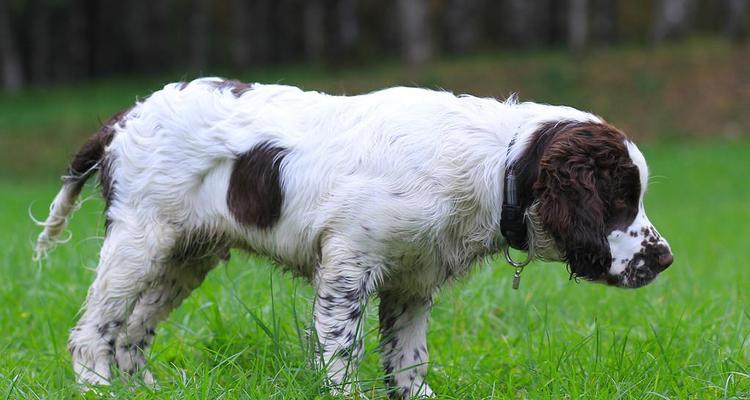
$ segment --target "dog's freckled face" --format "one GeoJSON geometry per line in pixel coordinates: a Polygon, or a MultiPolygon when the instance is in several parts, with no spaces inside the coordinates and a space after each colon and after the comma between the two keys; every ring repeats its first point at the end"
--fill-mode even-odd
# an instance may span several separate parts
{"type": "Polygon", "coordinates": [[[532,253],[539,253],[543,258],[568,262],[572,275],[588,280],[628,288],[636,288],[651,282],[660,272],[669,267],[673,259],[669,245],[658,233],[646,216],[643,201],[648,179],[648,169],[642,153],[622,132],[605,123],[555,121],[544,125],[534,133],[526,150],[516,162],[521,169],[521,185],[529,186],[522,200],[529,206],[532,224],[531,232],[537,232],[530,239],[532,253]],[[554,248],[534,248],[533,243],[554,243],[554,248]],[[538,236],[552,236],[549,241],[538,236]]]}
{"type": "Polygon", "coordinates": [[[670,247],[665,239],[659,234],[646,215],[643,200],[648,180],[648,170],[644,157],[632,142],[627,142],[628,155],[638,170],[640,192],[638,193],[637,212],[634,218],[629,218],[624,221],[632,221],[627,226],[619,225],[616,229],[609,233],[607,238],[612,256],[612,264],[609,270],[607,281],[620,286],[635,288],[648,284],[661,272],[670,266],[674,260],[670,247]]]}
{"type": "Polygon", "coordinates": [[[157,325],[194,290],[217,263],[228,258],[230,248],[249,250],[274,258],[285,269],[315,285],[314,321],[321,361],[334,391],[350,391],[362,349],[362,316],[367,299],[378,295],[382,355],[387,393],[400,399],[433,394],[425,380],[429,357],[426,341],[427,323],[434,293],[448,282],[466,275],[478,259],[498,252],[505,242],[500,229],[505,166],[511,164],[518,175],[519,202],[528,217],[528,249],[533,258],[563,260],[576,277],[623,287],[638,287],[648,283],[673,262],[670,248],[646,217],[643,201],[648,175],[644,157],[624,134],[592,114],[565,107],[476,98],[413,88],[394,88],[359,96],[339,97],[277,85],[248,84],[208,77],[187,83],[171,84],[113,118],[76,154],[62,188],[54,200],[36,248],[39,257],[56,244],[86,180],[98,169],[106,202],[106,232],[95,279],[89,291],[83,313],[68,342],[78,382],[88,385],[110,383],[111,367],[141,375],[148,385],[155,379],[146,369],[145,351],[155,336],[157,325]]]}

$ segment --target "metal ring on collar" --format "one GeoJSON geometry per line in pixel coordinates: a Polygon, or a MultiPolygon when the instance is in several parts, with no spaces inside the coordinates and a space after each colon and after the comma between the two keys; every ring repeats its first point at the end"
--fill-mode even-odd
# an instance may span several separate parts
{"type": "Polygon", "coordinates": [[[518,262],[512,259],[512,258],[509,251],[510,245],[506,242],[503,247],[503,253],[506,260],[510,265],[516,268],[522,268],[529,264],[531,260],[531,256],[529,255],[526,260],[522,262],[518,262]]]}

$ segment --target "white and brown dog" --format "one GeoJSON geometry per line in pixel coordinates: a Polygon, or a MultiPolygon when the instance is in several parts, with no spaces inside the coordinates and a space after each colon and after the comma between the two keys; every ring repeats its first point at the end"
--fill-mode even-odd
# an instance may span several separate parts
{"type": "MultiPolygon", "coordinates": [[[[572,276],[622,287],[644,286],[673,262],[669,246],[647,219],[642,202],[649,173],[643,156],[624,134],[594,115],[564,107],[481,98],[413,88],[393,88],[358,96],[332,96],[279,85],[245,84],[213,77],[169,85],[111,119],[76,154],[37,242],[36,257],[42,257],[57,241],[86,179],[99,170],[106,206],[106,234],[95,279],[87,295],[84,314],[70,335],[69,348],[78,380],[85,384],[107,384],[111,377],[111,365],[131,374],[145,366],[144,350],[150,345],[157,326],[234,247],[269,256],[290,271],[311,281],[315,288],[314,326],[329,379],[336,388],[347,391],[362,347],[360,327],[364,302],[374,294],[378,296],[383,359],[388,389],[395,397],[432,394],[424,380],[427,367],[426,331],[432,296],[441,286],[468,273],[475,262],[507,245],[527,250],[532,258],[566,261],[572,276]],[[501,230],[506,181],[513,185],[513,206],[522,211],[512,226],[501,230]]],[[[154,378],[144,371],[147,383],[154,378]]]]}

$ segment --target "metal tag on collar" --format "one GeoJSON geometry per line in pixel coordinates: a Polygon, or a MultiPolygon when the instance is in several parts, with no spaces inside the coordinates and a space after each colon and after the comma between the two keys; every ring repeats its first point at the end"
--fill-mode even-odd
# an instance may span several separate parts
{"type": "Polygon", "coordinates": [[[515,290],[519,289],[520,283],[521,273],[523,269],[523,267],[519,267],[521,268],[516,268],[515,271],[513,278],[512,288],[515,290]]]}
{"type": "Polygon", "coordinates": [[[530,256],[526,257],[528,258],[522,262],[518,262],[512,259],[509,250],[509,244],[506,242],[503,247],[503,251],[505,259],[509,264],[515,268],[512,287],[514,289],[518,289],[520,285],[521,274],[525,266],[528,265],[531,260],[530,256]]]}

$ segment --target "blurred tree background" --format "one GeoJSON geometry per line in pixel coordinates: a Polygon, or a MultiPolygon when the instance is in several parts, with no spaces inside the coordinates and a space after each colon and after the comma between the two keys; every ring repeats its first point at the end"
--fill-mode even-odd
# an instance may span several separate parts
{"type": "MultiPolygon", "coordinates": [[[[113,114],[169,83],[211,74],[252,82],[288,84],[333,94],[356,94],[396,85],[418,86],[503,99],[516,92],[521,100],[567,105],[597,113],[638,141],[651,166],[647,210],[662,234],[670,240],[677,262],[650,287],[633,292],[614,290],[598,285],[573,286],[563,266],[528,267],[520,292],[509,289],[512,272],[499,258],[441,294],[430,322],[430,383],[439,395],[453,399],[527,398],[602,399],[750,399],[750,206],[750,40],[750,0],[0,0],[0,319],[0,399],[80,398],[64,341],[91,280],[104,229],[104,204],[92,183],[82,197],[91,198],[71,221],[72,240],[40,265],[31,264],[31,250],[39,231],[29,217],[44,218],[74,152],[113,114]]],[[[230,265],[210,274],[205,284],[161,328],[148,362],[160,383],[157,391],[130,385],[133,380],[114,379],[115,391],[89,391],[83,398],[259,398],[326,399],[324,382],[311,366],[314,353],[303,333],[311,320],[312,289],[267,267],[268,260],[233,256],[230,265]]],[[[374,329],[377,312],[371,312],[362,378],[365,398],[376,398],[384,392],[374,329]]]]}
{"type": "Polygon", "coordinates": [[[571,106],[596,112],[637,139],[675,140],[684,138],[745,137],[750,131],[750,46],[748,42],[749,0],[131,0],[0,0],[0,179],[56,178],[78,144],[112,113],[160,88],[164,83],[207,75],[219,75],[248,81],[290,84],[334,94],[355,94],[395,85],[411,85],[502,98],[518,92],[520,99],[571,106]]]}
{"type": "Polygon", "coordinates": [[[563,47],[579,53],[590,48],[623,44],[649,45],[697,34],[719,34],[736,43],[744,40],[749,11],[745,0],[374,0],[3,0],[0,4],[0,53],[2,57],[2,86],[7,90],[17,90],[22,87],[128,74],[151,74],[155,72],[176,70],[199,74],[211,68],[241,70],[249,67],[295,63],[314,63],[334,67],[365,63],[385,57],[396,57],[410,65],[425,63],[436,57],[499,49],[563,47]]]}

